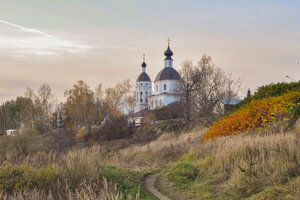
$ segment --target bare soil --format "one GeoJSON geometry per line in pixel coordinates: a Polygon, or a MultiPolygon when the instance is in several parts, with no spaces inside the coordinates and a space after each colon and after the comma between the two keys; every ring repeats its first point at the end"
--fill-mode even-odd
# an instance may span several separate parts
{"type": "Polygon", "coordinates": [[[148,190],[154,195],[161,200],[171,200],[170,198],[164,195],[158,190],[156,189],[154,185],[157,178],[158,174],[149,174],[145,176],[145,185],[148,190]]]}

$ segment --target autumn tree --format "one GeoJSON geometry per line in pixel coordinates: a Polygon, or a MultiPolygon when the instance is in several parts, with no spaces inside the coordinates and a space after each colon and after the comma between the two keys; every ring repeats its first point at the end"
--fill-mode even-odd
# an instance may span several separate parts
{"type": "Polygon", "coordinates": [[[74,84],[72,89],[65,91],[65,95],[67,99],[66,104],[66,114],[67,116],[70,120],[71,125],[84,125],[90,131],[96,117],[95,112],[96,114],[95,104],[94,93],[89,87],[83,80],[79,80],[75,85],[74,84]]]}
{"type": "Polygon", "coordinates": [[[107,112],[112,116],[118,116],[122,115],[124,110],[129,107],[133,107],[134,101],[133,93],[132,92],[133,87],[131,84],[129,79],[128,79],[119,83],[113,87],[107,88],[105,89],[105,93],[104,104],[106,112],[107,112]]]}

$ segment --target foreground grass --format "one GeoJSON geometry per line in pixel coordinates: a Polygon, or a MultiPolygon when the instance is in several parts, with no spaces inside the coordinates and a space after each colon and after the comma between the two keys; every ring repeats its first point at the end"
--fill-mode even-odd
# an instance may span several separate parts
{"type": "MultiPolygon", "coordinates": [[[[128,145],[128,141],[121,140],[85,148],[73,149],[64,153],[60,153],[48,151],[39,151],[40,147],[24,145],[26,154],[19,152],[21,148],[13,149],[13,151],[0,151],[0,199],[85,199],[89,200],[96,199],[112,200],[123,199],[156,199],[144,188],[143,175],[155,169],[162,169],[156,185],[162,192],[175,200],[194,199],[246,199],[250,200],[265,199],[300,199],[300,135],[299,129],[289,133],[271,134],[262,136],[244,135],[225,137],[204,143],[202,139],[203,128],[195,128],[194,130],[178,135],[171,133],[163,133],[157,139],[144,144],[134,144],[128,145]],[[122,143],[126,143],[125,148],[120,148],[122,143]]],[[[39,144],[39,138],[31,138],[35,144],[39,144]]],[[[11,143],[7,139],[6,144],[11,143]]]]}
{"type": "Polygon", "coordinates": [[[88,175],[88,169],[80,165],[76,165],[71,169],[51,168],[53,167],[35,169],[31,167],[22,165],[24,166],[6,166],[0,168],[0,198],[3,199],[80,199],[129,199],[143,199],[148,200],[155,199],[146,189],[143,184],[143,180],[144,172],[138,172],[119,168],[111,166],[100,166],[92,177],[88,175]]]}
{"type": "MultiPolygon", "coordinates": [[[[85,199],[89,200],[96,199],[112,200],[127,199],[142,199],[148,200],[157,199],[149,193],[144,186],[143,177],[148,172],[143,170],[137,171],[121,168],[122,162],[114,161],[112,156],[107,156],[107,149],[97,145],[87,148],[73,149],[65,153],[29,150],[27,154],[21,153],[17,145],[14,150],[12,146],[12,151],[2,151],[0,155],[1,162],[0,167],[0,199],[85,199]],[[119,167],[111,166],[114,162],[119,167]]],[[[42,149],[35,146],[35,144],[39,144],[38,137],[32,136],[20,135],[20,136],[5,139],[6,145],[20,140],[24,141],[24,137],[35,138],[34,143],[29,143],[23,146],[27,149],[42,149]]]]}
{"type": "Polygon", "coordinates": [[[190,199],[247,199],[251,200],[266,199],[300,199],[300,132],[297,130],[291,133],[272,134],[264,136],[243,135],[239,136],[226,137],[197,146],[177,161],[170,164],[161,174],[156,184],[158,188],[173,199],[177,200],[190,199]]]}

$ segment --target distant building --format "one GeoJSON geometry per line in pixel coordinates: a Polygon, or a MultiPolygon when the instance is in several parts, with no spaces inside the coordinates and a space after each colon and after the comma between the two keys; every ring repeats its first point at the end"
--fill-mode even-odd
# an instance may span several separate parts
{"type": "Polygon", "coordinates": [[[223,107],[224,113],[230,112],[235,110],[233,109],[235,109],[237,104],[242,100],[239,99],[234,99],[229,102],[225,100],[221,100],[222,105],[223,103],[223,107]]]}
{"type": "Polygon", "coordinates": [[[145,110],[151,110],[166,106],[174,102],[178,101],[178,95],[180,92],[180,85],[184,83],[178,72],[174,69],[173,64],[173,58],[172,60],[173,53],[170,48],[170,44],[168,44],[168,47],[164,54],[166,56],[164,60],[164,67],[157,75],[155,79],[153,84],[154,88],[152,90],[152,82],[150,76],[146,73],[146,69],[145,56],[142,64],[142,73],[138,77],[136,83],[137,88],[136,93],[136,104],[134,108],[134,118],[140,119],[145,112],[145,110]]]}
{"type": "Polygon", "coordinates": [[[8,136],[12,136],[20,133],[19,132],[19,131],[15,129],[8,129],[10,130],[6,130],[6,135],[8,136]]]}

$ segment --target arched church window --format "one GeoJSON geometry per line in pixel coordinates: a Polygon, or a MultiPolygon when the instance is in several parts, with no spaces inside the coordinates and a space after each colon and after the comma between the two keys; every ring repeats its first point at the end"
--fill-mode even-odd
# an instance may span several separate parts
{"type": "Polygon", "coordinates": [[[143,99],[141,97],[140,102],[143,102],[143,99]]]}
{"type": "Polygon", "coordinates": [[[156,85],[156,91],[158,91],[158,85],[156,85]]]}
{"type": "Polygon", "coordinates": [[[143,94],[143,92],[140,92],[141,97],[143,94]]]}
{"type": "Polygon", "coordinates": [[[141,87],[143,84],[144,83],[141,83],[141,87]]]}
{"type": "Polygon", "coordinates": [[[168,85],[164,84],[164,90],[166,90],[167,86],[168,85]]]}
{"type": "Polygon", "coordinates": [[[145,96],[146,94],[145,100],[147,104],[148,101],[148,92],[146,92],[146,93],[145,96]]]}

